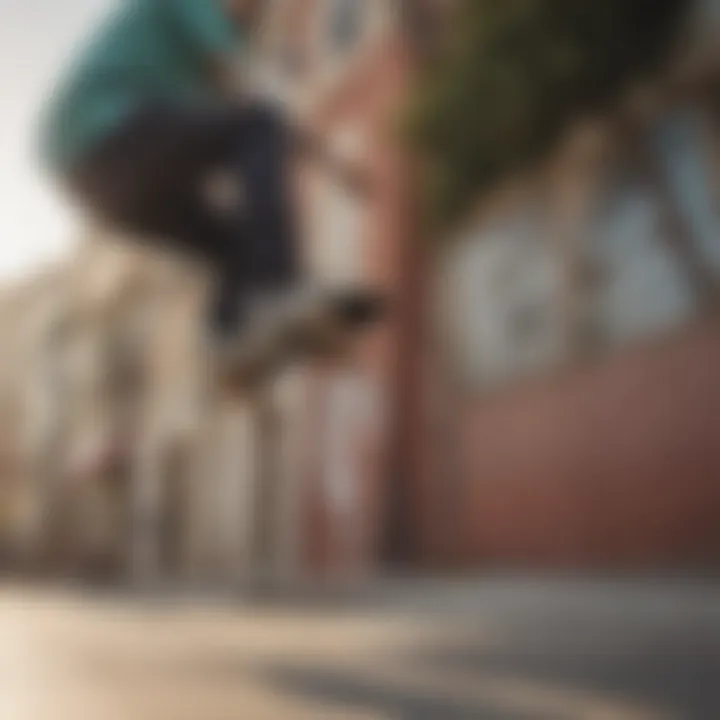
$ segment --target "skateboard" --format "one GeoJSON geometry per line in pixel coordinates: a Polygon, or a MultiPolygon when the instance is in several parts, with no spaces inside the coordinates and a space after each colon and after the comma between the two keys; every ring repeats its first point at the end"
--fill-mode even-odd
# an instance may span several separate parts
{"type": "Polygon", "coordinates": [[[236,393],[244,393],[262,389],[286,368],[299,361],[316,360],[339,362],[349,353],[354,340],[361,334],[379,323],[387,312],[386,302],[381,294],[370,290],[346,289],[329,294],[321,309],[306,316],[291,312],[277,315],[263,323],[256,323],[248,330],[238,358],[217,363],[216,376],[221,386],[236,393]]]}

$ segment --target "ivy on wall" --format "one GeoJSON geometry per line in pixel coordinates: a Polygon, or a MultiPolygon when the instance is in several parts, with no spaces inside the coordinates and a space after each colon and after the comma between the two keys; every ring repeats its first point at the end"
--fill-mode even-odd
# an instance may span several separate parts
{"type": "Polygon", "coordinates": [[[630,84],[658,69],[679,38],[689,0],[461,0],[453,24],[450,41],[426,67],[412,96],[408,124],[411,140],[427,163],[428,204],[433,222],[444,226],[459,218],[483,191],[514,170],[526,165],[549,149],[574,118],[609,107],[630,84]]]}

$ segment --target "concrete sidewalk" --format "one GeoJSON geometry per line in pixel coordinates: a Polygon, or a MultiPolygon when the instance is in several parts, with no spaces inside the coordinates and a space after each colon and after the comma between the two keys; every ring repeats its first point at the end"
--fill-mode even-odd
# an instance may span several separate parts
{"type": "Polygon", "coordinates": [[[277,604],[273,607],[195,600],[142,602],[139,598],[83,595],[77,592],[7,587],[0,592],[0,720],[210,720],[270,718],[437,718],[441,720],[539,718],[695,718],[709,720],[720,715],[720,587],[710,583],[672,581],[616,582],[500,578],[484,581],[386,583],[360,603],[277,604]]]}

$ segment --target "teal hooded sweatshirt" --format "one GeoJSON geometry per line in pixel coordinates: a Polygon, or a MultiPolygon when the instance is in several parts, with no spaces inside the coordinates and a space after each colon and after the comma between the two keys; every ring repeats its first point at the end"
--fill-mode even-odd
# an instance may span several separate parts
{"type": "Polygon", "coordinates": [[[217,57],[231,56],[237,51],[240,38],[236,27],[221,9],[220,0],[120,0],[120,5],[106,20],[81,52],[52,96],[42,118],[41,153],[45,163],[59,173],[68,170],[89,150],[115,129],[144,102],[152,100],[197,104],[212,101],[214,93],[208,68],[210,61],[217,57]]]}

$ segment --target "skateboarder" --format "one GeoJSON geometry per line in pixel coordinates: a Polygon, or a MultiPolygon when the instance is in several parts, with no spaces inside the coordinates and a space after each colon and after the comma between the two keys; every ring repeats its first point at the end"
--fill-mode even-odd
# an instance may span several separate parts
{"type": "Polygon", "coordinates": [[[118,0],[119,6],[101,28],[52,97],[43,122],[43,156],[56,176],[87,209],[110,223],[147,241],[158,242],[206,261],[215,276],[209,313],[209,335],[219,356],[231,363],[251,362],[249,355],[265,361],[262,348],[278,347],[280,328],[298,330],[328,313],[364,314],[372,303],[368,294],[309,292],[301,275],[288,181],[288,160],[300,137],[289,128],[281,113],[269,105],[237,101],[231,81],[237,58],[260,19],[267,2],[259,0],[118,0]],[[242,183],[238,201],[224,209],[212,203],[205,190],[208,179],[219,170],[228,171],[242,183]]]}

